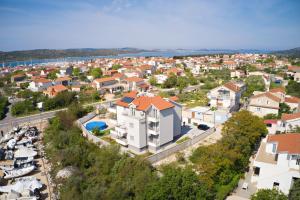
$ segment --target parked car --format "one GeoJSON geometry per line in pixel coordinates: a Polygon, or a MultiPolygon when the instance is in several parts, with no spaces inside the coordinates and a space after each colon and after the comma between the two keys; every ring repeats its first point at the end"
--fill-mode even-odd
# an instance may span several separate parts
{"type": "Polygon", "coordinates": [[[201,130],[208,130],[210,127],[205,124],[199,124],[197,128],[201,130]]]}

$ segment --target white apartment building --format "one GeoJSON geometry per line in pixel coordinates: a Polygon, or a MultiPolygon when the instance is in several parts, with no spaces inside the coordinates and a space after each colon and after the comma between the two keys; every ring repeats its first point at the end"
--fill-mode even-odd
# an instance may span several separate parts
{"type": "Polygon", "coordinates": [[[300,134],[298,133],[294,134],[290,133],[289,134],[285,134],[269,135],[262,141],[258,152],[255,158],[253,166],[254,166],[254,172],[251,178],[252,183],[256,184],[257,189],[262,189],[264,188],[269,189],[276,188],[282,191],[283,193],[288,194],[295,180],[300,178],[300,134]]]}
{"type": "Polygon", "coordinates": [[[210,106],[231,111],[238,110],[240,105],[240,100],[243,92],[245,91],[246,87],[244,83],[229,82],[225,84],[216,88],[212,89],[207,95],[210,101],[209,102],[210,106]]]}
{"type": "Polygon", "coordinates": [[[150,94],[139,94],[135,91],[125,94],[123,98],[117,102],[117,125],[113,131],[111,131],[111,136],[117,140],[115,141],[124,146],[128,146],[128,148],[134,151],[139,152],[147,149],[154,152],[164,145],[171,142],[177,136],[181,134],[181,126],[182,116],[181,112],[182,110],[181,105],[169,99],[164,99],[159,96],[150,96],[150,94]]]}

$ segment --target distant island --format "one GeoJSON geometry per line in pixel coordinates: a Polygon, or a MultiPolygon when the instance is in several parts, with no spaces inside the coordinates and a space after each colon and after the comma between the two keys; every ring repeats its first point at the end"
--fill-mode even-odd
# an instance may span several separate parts
{"type": "Polygon", "coordinates": [[[288,49],[290,50],[284,50],[272,52],[274,53],[272,54],[284,56],[295,57],[300,58],[300,47],[296,47],[298,48],[288,49]]]}
{"type": "Polygon", "coordinates": [[[33,59],[55,59],[57,58],[76,57],[101,56],[112,56],[120,54],[134,53],[138,53],[146,51],[145,50],[134,48],[118,48],[106,49],[86,48],[80,48],[76,49],[40,49],[32,50],[12,51],[8,52],[0,51],[0,62],[22,61],[27,61],[33,59]]]}

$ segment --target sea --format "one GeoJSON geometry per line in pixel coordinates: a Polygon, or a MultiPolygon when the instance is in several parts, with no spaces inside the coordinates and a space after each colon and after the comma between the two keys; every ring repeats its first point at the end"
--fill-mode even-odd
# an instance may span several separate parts
{"type": "Polygon", "coordinates": [[[269,51],[267,50],[157,50],[155,51],[145,51],[137,53],[132,53],[122,54],[107,56],[96,56],[74,57],[68,57],[53,59],[38,59],[23,61],[19,61],[3,62],[0,66],[1,67],[30,66],[41,65],[45,65],[53,63],[70,62],[75,62],[91,60],[98,58],[113,58],[136,57],[172,57],[177,56],[198,55],[202,55],[221,54],[244,53],[269,53],[269,51]]]}

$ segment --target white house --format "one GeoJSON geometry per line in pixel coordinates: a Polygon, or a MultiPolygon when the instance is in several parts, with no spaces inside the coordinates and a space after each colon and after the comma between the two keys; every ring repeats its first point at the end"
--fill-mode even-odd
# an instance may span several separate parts
{"type": "Polygon", "coordinates": [[[52,81],[47,79],[41,78],[34,80],[33,81],[29,83],[28,89],[34,92],[37,92],[45,90],[49,87],[52,86],[52,81]]]}
{"type": "Polygon", "coordinates": [[[240,105],[240,101],[242,94],[245,90],[246,88],[244,83],[229,82],[225,84],[216,88],[212,89],[207,95],[210,101],[209,102],[210,106],[231,111],[238,110],[240,105]]]}
{"type": "Polygon", "coordinates": [[[282,114],[281,121],[282,121],[281,126],[282,127],[281,130],[283,132],[289,132],[294,130],[295,128],[300,127],[300,112],[296,113],[290,114],[282,114]]]}
{"type": "Polygon", "coordinates": [[[279,108],[279,104],[281,101],[281,99],[273,94],[269,92],[265,92],[252,96],[250,99],[249,105],[248,106],[248,110],[254,114],[258,116],[262,117],[268,114],[273,114],[278,115],[279,108]]]}
{"type": "Polygon", "coordinates": [[[123,98],[117,102],[117,125],[114,130],[111,131],[111,136],[117,140],[115,141],[124,146],[128,146],[128,148],[134,151],[139,152],[147,149],[154,152],[161,148],[164,145],[171,142],[177,136],[181,134],[181,105],[169,99],[164,99],[159,96],[155,96],[148,94],[139,94],[135,91],[125,94],[123,98]]]}
{"type": "Polygon", "coordinates": [[[262,141],[257,154],[255,158],[253,166],[254,172],[251,178],[252,183],[256,184],[257,189],[269,189],[276,188],[282,191],[283,193],[288,194],[295,180],[300,178],[300,134],[285,134],[269,135],[264,139],[262,141]]]}

